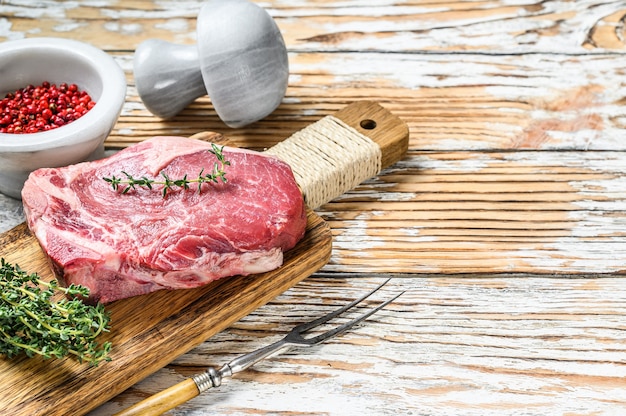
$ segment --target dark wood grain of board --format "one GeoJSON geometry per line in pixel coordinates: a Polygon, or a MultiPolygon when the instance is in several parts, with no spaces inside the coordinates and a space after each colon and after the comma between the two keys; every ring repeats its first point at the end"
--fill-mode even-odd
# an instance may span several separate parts
{"type": "MultiPolygon", "coordinates": [[[[111,341],[114,345],[111,355],[112,360],[95,367],[79,363],[71,358],[46,360],[39,358],[0,358],[0,413],[8,415],[78,415],[86,413],[113,397],[267,302],[319,269],[329,260],[331,248],[331,234],[329,228],[319,216],[309,210],[306,235],[296,247],[285,254],[284,264],[277,270],[262,274],[225,278],[196,289],[154,292],[150,294],[118,301],[106,306],[111,315],[111,332],[103,336],[99,341],[111,341]]],[[[30,272],[36,272],[48,280],[53,277],[44,254],[26,224],[21,224],[0,236],[0,256],[30,272]]]]}
{"type": "MultiPolygon", "coordinates": [[[[308,209],[306,234],[296,247],[286,253],[282,267],[268,273],[224,278],[197,289],[168,291],[164,290],[111,303],[106,308],[111,315],[111,331],[100,338],[99,342],[112,341],[111,362],[102,363],[96,367],[79,363],[71,358],[61,359],[50,359],[18,357],[13,359],[2,357],[0,361],[0,375],[2,382],[0,389],[0,413],[9,415],[78,415],[86,413],[105,402],[256,309],[308,276],[327,263],[331,250],[331,233],[325,222],[312,211],[308,209]]],[[[54,278],[46,257],[25,222],[0,236],[0,257],[32,273],[37,273],[47,281],[54,278]]],[[[220,144],[229,144],[222,134],[203,132],[192,137],[220,144]]]]}

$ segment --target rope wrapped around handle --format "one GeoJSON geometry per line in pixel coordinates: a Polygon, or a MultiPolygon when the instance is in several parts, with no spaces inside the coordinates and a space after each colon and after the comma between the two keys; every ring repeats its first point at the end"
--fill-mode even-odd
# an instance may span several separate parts
{"type": "Polygon", "coordinates": [[[314,209],[354,188],[365,180],[378,174],[381,169],[382,152],[379,146],[369,138],[334,116],[327,116],[297,132],[285,141],[281,142],[264,152],[275,156],[289,164],[301,189],[307,204],[310,208],[314,209]]]}
{"type": "Polygon", "coordinates": [[[377,175],[384,168],[400,160],[408,149],[409,131],[405,123],[378,104],[370,101],[358,101],[347,106],[333,115],[329,115],[297,132],[290,137],[264,152],[276,157],[290,165],[307,204],[311,209],[315,209],[354,188],[364,181],[377,175]]]}

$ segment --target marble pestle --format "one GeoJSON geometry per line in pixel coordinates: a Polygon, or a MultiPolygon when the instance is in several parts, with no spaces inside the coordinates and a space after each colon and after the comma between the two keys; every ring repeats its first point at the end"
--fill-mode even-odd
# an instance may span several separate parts
{"type": "Polygon", "coordinates": [[[229,127],[242,127],[266,117],[279,106],[286,92],[289,73],[287,52],[283,38],[278,27],[266,10],[248,0],[210,0],[202,4],[197,20],[197,45],[179,45],[155,39],[147,40],[139,45],[134,55],[134,74],[137,91],[146,108],[155,115],[164,119],[172,118],[193,101],[207,93],[219,117],[229,127]]]}

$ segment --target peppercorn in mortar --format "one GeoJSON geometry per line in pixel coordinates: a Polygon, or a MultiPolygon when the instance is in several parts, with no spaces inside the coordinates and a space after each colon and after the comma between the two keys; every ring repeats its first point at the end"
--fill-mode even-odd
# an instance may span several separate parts
{"type": "Polygon", "coordinates": [[[61,83],[57,86],[46,81],[38,86],[29,85],[7,94],[0,102],[0,133],[17,134],[42,132],[60,127],[78,119],[92,109],[95,103],[87,92],[80,90],[76,84],[61,83]]]}

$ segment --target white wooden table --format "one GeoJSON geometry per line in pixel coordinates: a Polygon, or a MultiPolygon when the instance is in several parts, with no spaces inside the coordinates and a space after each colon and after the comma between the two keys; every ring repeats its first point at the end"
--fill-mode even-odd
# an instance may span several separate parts
{"type": "MultiPolygon", "coordinates": [[[[217,117],[208,97],[201,98],[173,120],[162,121],[148,113],[136,94],[132,73],[133,52],[140,42],[151,37],[187,44],[194,43],[196,16],[202,1],[29,1],[0,1],[0,41],[33,36],[60,36],[88,41],[112,54],[125,70],[129,84],[128,97],[118,122],[107,143],[113,149],[159,134],[191,135],[199,131],[219,131],[243,147],[261,149],[272,145],[314,121],[360,99],[376,100],[408,123],[411,135],[408,156],[378,176],[317,211],[333,227],[333,255],[327,267],[93,412],[92,416],[110,415],[209,366],[219,366],[237,356],[279,339],[294,325],[323,314],[389,277],[393,278],[383,296],[406,290],[399,300],[357,329],[315,349],[293,350],[267,360],[169,413],[178,416],[267,414],[332,415],[626,415],[626,239],[626,44],[626,3],[617,1],[378,1],[354,2],[291,0],[258,2],[277,20],[289,51],[290,75],[288,93],[279,109],[266,119],[242,129],[228,129],[217,117]]],[[[4,231],[21,221],[19,203],[0,197],[0,222],[4,231]]]]}

